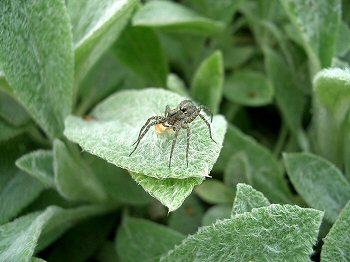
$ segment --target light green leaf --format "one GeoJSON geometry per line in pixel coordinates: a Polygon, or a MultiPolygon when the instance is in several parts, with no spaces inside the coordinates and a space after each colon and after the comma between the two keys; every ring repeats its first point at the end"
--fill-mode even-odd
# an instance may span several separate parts
{"type": "Polygon", "coordinates": [[[54,206],[52,207],[48,207],[45,211],[32,213],[28,215],[20,217],[12,222],[0,226],[0,261],[28,261],[33,254],[39,238],[42,235],[48,234],[49,232],[61,227],[67,228],[71,226],[73,222],[80,220],[85,217],[101,213],[106,212],[106,207],[98,206],[83,206],[78,208],[65,210],[54,206]]]}
{"type": "Polygon", "coordinates": [[[229,205],[215,205],[207,210],[207,211],[204,215],[202,221],[202,225],[205,226],[209,226],[217,222],[217,220],[223,220],[229,218],[230,218],[231,212],[232,207],[229,205]]]}
{"type": "Polygon", "coordinates": [[[249,163],[248,158],[244,152],[240,152],[233,155],[232,156],[229,160],[224,171],[224,175],[223,179],[225,184],[232,188],[236,188],[237,183],[244,183],[251,184],[253,183],[252,178],[252,176],[249,163]]]}
{"type": "Polygon", "coordinates": [[[102,186],[104,190],[108,195],[111,201],[122,204],[135,205],[145,205],[151,202],[152,198],[139,186],[135,182],[127,171],[117,167],[107,162],[100,158],[90,155],[89,154],[87,161],[93,170],[96,177],[102,186]]]}
{"type": "Polygon", "coordinates": [[[188,93],[186,89],[186,86],[183,80],[178,76],[176,74],[170,73],[167,78],[167,83],[166,85],[169,90],[182,96],[188,96],[188,93]]]}
{"type": "Polygon", "coordinates": [[[0,117],[1,117],[7,122],[12,125],[17,127],[20,126],[24,125],[25,123],[29,121],[29,116],[28,114],[22,106],[12,97],[10,95],[0,91],[0,117]]]}
{"type": "Polygon", "coordinates": [[[12,126],[1,119],[0,120],[0,142],[3,141],[9,140],[9,139],[17,136],[26,131],[26,128],[22,127],[16,127],[12,126]]]}
{"type": "Polygon", "coordinates": [[[204,209],[201,203],[196,196],[192,195],[187,198],[179,209],[169,215],[168,223],[169,227],[173,229],[186,235],[196,232],[198,227],[200,226],[202,217],[204,212],[204,209]]]}
{"type": "Polygon", "coordinates": [[[330,66],[335,52],[336,43],[341,14],[341,0],[321,0],[315,1],[293,0],[280,0],[293,24],[297,29],[302,38],[306,50],[311,61],[312,73],[316,73],[319,69],[330,66]]]}
{"type": "Polygon", "coordinates": [[[193,99],[199,102],[204,105],[208,106],[216,114],[218,111],[222,96],[222,88],[224,77],[223,63],[223,59],[221,51],[216,51],[202,62],[196,72],[193,78],[191,88],[191,92],[193,99]]]}
{"type": "Polygon", "coordinates": [[[116,40],[127,23],[137,2],[136,0],[120,0],[116,1],[112,0],[95,0],[87,2],[81,1],[68,1],[68,11],[71,19],[75,54],[75,61],[76,79],[79,83],[91,68],[112,44],[116,40]]]}
{"type": "Polygon", "coordinates": [[[350,203],[350,201],[341,212],[339,217],[332,227],[330,231],[324,239],[324,244],[322,248],[321,257],[321,261],[348,261],[350,254],[350,203]]]}
{"type": "Polygon", "coordinates": [[[221,23],[202,16],[182,5],[172,2],[155,0],[147,3],[137,12],[132,21],[134,26],[143,26],[161,28],[173,31],[179,31],[197,34],[202,34],[206,35],[215,33],[220,32],[223,28],[223,24],[221,23]]]}
{"type": "Polygon", "coordinates": [[[46,150],[39,150],[32,152],[23,156],[16,161],[16,166],[42,182],[44,184],[49,187],[55,187],[54,177],[53,162],[53,155],[52,151],[46,150]]]}
{"type": "Polygon", "coordinates": [[[228,77],[225,82],[224,89],[224,95],[229,101],[243,105],[248,106],[260,106],[268,104],[272,101],[274,93],[273,87],[266,77],[262,73],[246,70],[248,71],[239,71],[228,77]]]}
{"type": "Polygon", "coordinates": [[[36,199],[44,189],[44,185],[35,179],[22,172],[15,166],[14,162],[18,156],[24,153],[23,150],[27,145],[21,140],[17,139],[10,142],[2,143],[0,145],[1,150],[0,151],[0,224],[3,224],[20,213],[23,209],[36,199]]]}
{"type": "Polygon", "coordinates": [[[9,85],[5,78],[5,73],[4,75],[3,69],[2,71],[0,67],[0,89],[3,89],[1,90],[9,93],[13,93],[13,91],[9,85]]]}
{"type": "Polygon", "coordinates": [[[146,192],[160,201],[163,205],[167,206],[170,213],[180,207],[183,202],[186,198],[192,191],[194,187],[202,182],[203,178],[195,178],[177,179],[171,178],[159,179],[151,177],[141,174],[134,173],[130,173],[133,179],[144,188],[146,192]]]}
{"type": "Polygon", "coordinates": [[[101,216],[95,217],[83,222],[69,231],[57,241],[48,256],[48,261],[53,262],[71,261],[78,262],[83,262],[88,260],[97,250],[109,233],[114,225],[115,215],[108,215],[106,216],[101,216]]]}
{"type": "Polygon", "coordinates": [[[335,163],[340,167],[343,166],[344,161],[347,163],[348,156],[344,155],[344,148],[346,145],[346,130],[348,123],[347,115],[349,111],[350,95],[350,71],[347,69],[327,69],[323,70],[316,75],[314,79],[314,120],[313,118],[315,144],[317,153],[335,163]]]}
{"type": "Polygon", "coordinates": [[[270,203],[268,199],[260,192],[254,189],[249,185],[243,184],[239,183],[241,184],[237,184],[237,191],[235,199],[233,205],[231,213],[231,217],[233,217],[239,214],[241,214],[245,212],[251,212],[253,208],[265,207],[270,205],[270,203]]]}
{"type": "Polygon", "coordinates": [[[210,180],[206,180],[200,185],[198,185],[195,189],[196,194],[203,200],[211,204],[233,203],[232,202],[234,198],[234,191],[229,187],[220,181],[218,180],[212,179],[208,179],[210,180]]]}
{"type": "Polygon", "coordinates": [[[116,246],[118,254],[122,261],[127,262],[154,262],[159,261],[159,257],[184,239],[183,235],[165,226],[141,219],[126,217],[118,231],[116,239],[116,246]]]}
{"type": "Polygon", "coordinates": [[[204,122],[198,118],[190,124],[191,130],[189,153],[189,165],[186,167],[186,132],[181,130],[174,150],[171,168],[169,168],[169,157],[174,133],[164,132],[159,136],[153,129],[146,134],[136,151],[129,157],[133,149],[132,143],[136,140],[140,130],[148,118],[155,115],[164,115],[165,106],[168,105],[172,108],[176,107],[185,98],[165,90],[155,89],[145,89],[141,91],[124,91],[111,96],[96,107],[92,112],[93,120],[87,121],[71,116],[67,118],[65,134],[70,140],[79,144],[83,149],[133,173],[141,174],[157,178],[178,178],[182,179],[193,177],[203,178],[208,175],[219,154],[226,129],[226,122],[222,116],[215,116],[211,125],[212,132],[215,143],[210,139],[208,129],[204,122]]]}
{"type": "Polygon", "coordinates": [[[28,111],[46,132],[51,137],[59,136],[63,130],[63,120],[70,112],[72,104],[73,86],[73,51],[71,31],[68,15],[63,0],[57,0],[50,1],[40,0],[16,1],[6,0],[1,2],[0,9],[0,29],[0,66],[3,70],[7,80],[14,93],[28,111]],[[34,27],[36,30],[27,30],[34,27]]]}
{"type": "Polygon", "coordinates": [[[224,60],[224,64],[225,68],[234,69],[240,68],[241,67],[252,58],[256,51],[253,47],[249,46],[231,46],[231,45],[226,49],[224,49],[223,54],[225,58],[224,60]]]}
{"type": "Polygon", "coordinates": [[[55,183],[58,191],[62,196],[70,200],[76,200],[74,201],[82,200],[92,202],[101,202],[106,201],[107,195],[103,188],[88,165],[83,162],[83,160],[72,154],[67,148],[64,143],[59,140],[55,140],[53,149],[54,163],[55,183]]]}
{"type": "Polygon", "coordinates": [[[38,258],[32,257],[30,261],[33,262],[45,262],[47,261],[40,258],[38,258]]]}
{"type": "Polygon", "coordinates": [[[350,199],[350,184],[336,167],[331,163],[315,155],[304,153],[290,153],[284,155],[284,160],[289,177],[296,190],[310,206],[325,211],[325,217],[328,221],[333,222],[337,219],[340,211],[350,199]]]}
{"type": "Polygon", "coordinates": [[[20,211],[34,200],[43,191],[44,187],[41,183],[29,176],[19,171],[12,170],[15,172],[13,174],[9,173],[10,177],[8,177],[7,183],[3,184],[0,193],[0,224],[8,221],[12,218],[16,216],[20,211]]]}
{"type": "Polygon", "coordinates": [[[294,83],[294,77],[291,71],[286,64],[282,57],[276,52],[271,49],[264,49],[265,61],[265,66],[268,74],[273,84],[275,92],[276,103],[279,108],[284,120],[288,127],[290,131],[297,135],[301,128],[301,123],[306,101],[304,95],[301,90],[296,87],[294,83]]]}
{"type": "Polygon", "coordinates": [[[166,83],[166,78],[169,70],[165,54],[160,44],[158,37],[152,29],[144,27],[134,27],[129,25],[123,32],[115,45],[114,52],[119,61],[145,80],[147,86],[164,86],[166,83]]]}
{"type": "Polygon", "coordinates": [[[223,170],[232,156],[237,153],[244,153],[248,159],[250,174],[251,172],[252,186],[266,195],[268,199],[274,202],[290,203],[292,197],[287,184],[280,167],[275,157],[265,148],[250,137],[244,134],[232,125],[229,125],[225,139],[224,146],[220,155],[217,165],[218,170],[223,170]]]}
{"type": "Polygon", "coordinates": [[[336,48],[335,51],[338,56],[342,56],[346,55],[346,53],[350,51],[350,27],[343,21],[342,20],[339,29],[338,36],[336,44],[336,48]]]}
{"type": "Polygon", "coordinates": [[[307,261],[313,251],[312,246],[316,242],[318,231],[322,218],[322,212],[311,209],[303,209],[297,206],[283,205],[271,205],[268,207],[264,207],[253,210],[219,222],[211,226],[204,227],[199,230],[197,234],[188,237],[165,256],[161,261],[247,261],[271,261],[286,260],[292,258],[296,261],[307,261]]]}

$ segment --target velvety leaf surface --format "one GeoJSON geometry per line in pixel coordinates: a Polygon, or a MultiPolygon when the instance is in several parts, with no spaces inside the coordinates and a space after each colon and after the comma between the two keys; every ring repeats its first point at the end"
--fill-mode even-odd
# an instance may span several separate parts
{"type": "Polygon", "coordinates": [[[169,214],[168,225],[171,228],[186,235],[194,233],[198,228],[201,224],[201,219],[203,215],[204,211],[203,205],[195,195],[190,195],[184,202],[178,210],[169,214]]]}
{"type": "Polygon", "coordinates": [[[234,198],[234,192],[231,188],[220,181],[219,180],[211,179],[206,179],[202,184],[198,185],[195,189],[196,194],[203,200],[209,203],[213,204],[232,203],[232,202],[234,198]]]}
{"type": "Polygon", "coordinates": [[[291,153],[283,155],[288,175],[297,192],[299,193],[310,206],[325,211],[325,218],[331,222],[335,222],[341,210],[350,199],[350,184],[341,173],[338,168],[331,163],[318,156],[306,153],[291,153]]]}
{"type": "Polygon", "coordinates": [[[185,178],[196,177],[203,178],[208,175],[219,154],[226,129],[226,122],[222,116],[215,116],[211,125],[213,136],[217,144],[210,139],[208,129],[204,122],[198,118],[191,123],[191,135],[189,151],[189,164],[186,168],[186,132],[181,130],[174,150],[171,168],[169,170],[169,158],[173,137],[173,132],[164,132],[158,136],[155,131],[151,130],[145,135],[136,151],[130,157],[129,155],[133,148],[132,144],[137,138],[139,131],[149,117],[157,115],[164,115],[165,106],[168,105],[172,108],[176,107],[185,98],[165,90],[153,89],[147,89],[140,91],[124,91],[111,96],[96,107],[92,112],[93,120],[85,121],[80,118],[72,116],[67,118],[65,134],[70,140],[77,143],[85,150],[131,172],[159,178],[185,178]]]}
{"type": "Polygon", "coordinates": [[[163,205],[167,206],[170,212],[175,210],[180,207],[183,202],[190,194],[195,186],[201,183],[203,179],[201,178],[194,178],[178,179],[172,178],[158,179],[141,174],[134,173],[130,173],[133,179],[144,188],[146,192],[160,201],[163,205]]]}
{"type": "Polygon", "coordinates": [[[340,167],[345,163],[347,170],[348,168],[348,157],[344,155],[344,151],[348,145],[346,141],[346,130],[348,123],[347,115],[349,110],[350,94],[350,73],[348,69],[332,68],[334,69],[324,69],[317,74],[314,79],[314,105],[313,112],[314,116],[313,120],[315,147],[317,153],[333,162],[340,167]]]}
{"type": "Polygon", "coordinates": [[[258,261],[289,260],[292,256],[295,261],[307,261],[313,251],[312,246],[317,240],[318,229],[322,219],[322,212],[312,209],[303,209],[297,206],[283,205],[271,205],[268,207],[262,207],[236,216],[230,219],[222,220],[211,226],[203,227],[194,235],[188,237],[165,256],[161,261],[250,261],[248,260],[258,261]]]}
{"type": "Polygon", "coordinates": [[[224,171],[224,175],[223,180],[225,184],[232,188],[236,188],[237,183],[243,183],[252,184],[252,178],[251,169],[248,160],[248,158],[244,152],[234,154],[229,160],[224,171]]]}
{"type": "Polygon", "coordinates": [[[19,218],[9,223],[0,226],[0,261],[28,261],[33,254],[39,238],[42,233],[46,233],[68,222],[71,223],[82,218],[103,212],[105,212],[106,208],[93,206],[80,207],[75,209],[67,210],[52,206],[54,207],[48,207],[44,212],[36,212],[19,218]]]}
{"type": "Polygon", "coordinates": [[[53,162],[53,155],[52,151],[46,150],[39,150],[32,152],[23,156],[16,161],[16,166],[37,179],[47,186],[50,187],[55,187],[54,177],[53,162]]]}
{"type": "Polygon", "coordinates": [[[139,10],[133,18],[133,25],[138,26],[142,26],[155,27],[162,28],[170,30],[181,31],[198,34],[210,34],[218,32],[222,30],[223,25],[219,22],[214,21],[199,14],[188,8],[177,3],[172,2],[155,0],[147,3],[139,10]]]}
{"type": "Polygon", "coordinates": [[[266,195],[268,199],[274,202],[290,203],[291,195],[286,182],[282,174],[282,172],[278,162],[271,152],[266,149],[252,138],[242,132],[238,129],[231,125],[229,125],[225,138],[225,142],[217,165],[218,170],[223,169],[234,154],[242,152],[246,155],[249,165],[253,187],[262,192],[266,195]]]}
{"type": "Polygon", "coordinates": [[[8,94],[4,92],[0,92],[0,117],[10,124],[17,127],[22,125],[29,121],[29,116],[28,114],[22,106],[12,97],[8,94]]]}
{"type": "Polygon", "coordinates": [[[0,25],[2,29],[0,33],[0,66],[3,70],[7,81],[15,94],[28,111],[50,137],[59,136],[63,130],[63,121],[70,112],[72,103],[73,87],[73,76],[74,70],[72,38],[69,20],[63,0],[44,1],[14,1],[7,0],[0,3],[0,25]]]}
{"type": "Polygon", "coordinates": [[[224,78],[223,65],[223,59],[221,51],[216,51],[202,62],[196,72],[193,78],[191,88],[191,92],[193,99],[204,105],[206,105],[212,112],[217,113],[218,111],[222,96],[222,87],[224,78]]]}
{"type": "Polygon", "coordinates": [[[208,209],[204,215],[202,221],[202,225],[204,226],[208,226],[213,224],[217,222],[217,220],[223,220],[229,218],[230,219],[232,206],[230,205],[215,205],[208,209]]]}
{"type": "Polygon", "coordinates": [[[93,0],[88,2],[82,1],[68,1],[67,8],[71,19],[75,54],[75,61],[76,79],[80,81],[103,54],[113,43],[118,37],[126,25],[136,4],[137,0],[93,0]]]}
{"type": "Polygon", "coordinates": [[[71,153],[67,148],[64,143],[59,140],[55,140],[53,150],[54,164],[55,182],[58,192],[67,199],[76,201],[80,200],[92,202],[101,202],[106,201],[107,195],[101,185],[88,165],[87,165],[80,159],[71,153]]]}
{"type": "Polygon", "coordinates": [[[280,0],[286,11],[290,19],[297,29],[303,40],[306,50],[309,54],[309,58],[314,61],[311,62],[315,67],[315,72],[321,68],[331,66],[332,58],[335,52],[338,29],[340,23],[341,11],[341,0],[321,0],[315,1],[293,0],[280,0]]]}
{"type": "Polygon", "coordinates": [[[269,200],[260,192],[254,189],[249,185],[239,183],[237,186],[236,196],[233,205],[231,213],[231,217],[246,212],[251,212],[253,208],[257,208],[262,207],[269,206],[270,204],[269,200]]]}
{"type": "Polygon", "coordinates": [[[164,86],[166,83],[166,78],[169,70],[168,67],[167,60],[159,40],[155,32],[151,28],[141,27],[134,27],[130,25],[123,31],[114,48],[114,52],[119,61],[128,67],[143,78],[148,86],[164,86]]]}
{"type": "Polygon", "coordinates": [[[248,106],[260,106],[268,104],[272,101],[274,93],[273,87],[266,77],[261,73],[253,71],[240,71],[235,73],[225,81],[224,92],[225,97],[232,102],[248,106]]]}
{"type": "Polygon", "coordinates": [[[162,254],[166,252],[184,239],[184,235],[162,225],[156,223],[141,219],[126,217],[118,231],[116,241],[116,246],[118,254],[123,262],[131,262],[154,262],[158,261],[162,254]]]}
{"type": "Polygon", "coordinates": [[[348,261],[350,254],[350,203],[350,201],[341,212],[339,217],[327,235],[323,240],[324,244],[322,248],[321,257],[322,261],[348,261]]]}

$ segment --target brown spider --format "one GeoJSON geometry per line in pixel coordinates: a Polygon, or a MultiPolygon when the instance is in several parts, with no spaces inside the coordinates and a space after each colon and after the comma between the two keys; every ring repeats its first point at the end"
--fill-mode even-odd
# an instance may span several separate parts
{"type": "Polygon", "coordinates": [[[211,129],[209,122],[200,114],[201,110],[207,113],[211,116],[211,122],[214,114],[207,108],[201,105],[197,106],[190,100],[183,100],[176,108],[172,109],[167,105],[165,109],[165,116],[153,116],[148,119],[143,126],[140,131],[137,139],[132,145],[136,145],[132,152],[129,155],[130,157],[137,148],[141,140],[146,134],[151,126],[160,124],[167,128],[171,128],[175,133],[170,154],[169,165],[169,169],[171,165],[172,156],[173,152],[179,132],[181,128],[187,129],[187,141],[186,154],[187,168],[188,166],[188,154],[190,138],[190,128],[188,125],[198,116],[204,121],[207,126],[209,130],[209,134],[211,139],[216,143],[216,141],[212,138],[211,129]]]}

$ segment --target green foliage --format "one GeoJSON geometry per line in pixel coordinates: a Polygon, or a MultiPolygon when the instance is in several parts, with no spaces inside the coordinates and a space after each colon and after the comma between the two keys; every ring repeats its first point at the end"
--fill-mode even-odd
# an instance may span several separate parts
{"type": "Polygon", "coordinates": [[[217,0],[93,0],[89,1],[61,0],[2,0],[0,6],[0,261],[185,261],[318,261],[347,261],[349,256],[350,146],[349,106],[350,102],[350,3],[344,0],[281,0],[277,1],[217,0]],[[209,123],[197,117],[188,123],[190,130],[187,166],[187,129],[180,129],[169,166],[175,133],[171,122],[160,124],[152,121],[134,152],[135,143],[146,121],[153,116],[165,116],[167,104],[172,110],[188,98],[214,112],[213,120],[205,108],[200,113],[209,123]],[[211,139],[207,124],[209,124],[215,142],[211,139]]]}
{"type": "Polygon", "coordinates": [[[322,217],[322,212],[311,209],[303,209],[296,206],[284,205],[270,205],[272,206],[259,208],[233,217],[233,218],[220,221],[211,226],[201,228],[196,234],[188,237],[165,256],[161,261],[216,261],[221,260],[226,261],[230,260],[245,261],[249,260],[260,261],[287,259],[292,257],[297,261],[307,260],[312,251],[312,244],[316,241],[318,229],[320,225],[322,217]],[[289,244],[293,241],[293,245],[289,244]]]}

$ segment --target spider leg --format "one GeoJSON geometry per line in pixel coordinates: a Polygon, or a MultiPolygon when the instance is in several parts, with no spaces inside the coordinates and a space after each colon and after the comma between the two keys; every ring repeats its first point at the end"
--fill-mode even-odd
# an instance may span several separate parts
{"type": "Polygon", "coordinates": [[[155,125],[161,122],[162,118],[161,120],[154,121],[150,123],[146,126],[142,127],[144,128],[144,130],[141,135],[141,132],[138,138],[134,144],[136,143],[136,146],[135,147],[129,155],[130,157],[134,151],[135,153],[135,151],[137,148],[139,144],[142,139],[146,134],[151,126],[155,125]]]}
{"type": "Polygon", "coordinates": [[[211,138],[213,142],[217,143],[212,137],[211,128],[209,123],[205,118],[203,115],[199,114],[199,117],[204,121],[207,126],[209,130],[210,138],[211,138]]]}
{"type": "Polygon", "coordinates": [[[212,123],[213,118],[213,114],[211,110],[207,107],[202,105],[200,105],[199,108],[204,111],[204,112],[210,116],[211,120],[212,123]]]}
{"type": "Polygon", "coordinates": [[[187,143],[186,152],[186,156],[187,168],[188,166],[188,155],[189,151],[190,139],[190,129],[188,125],[184,124],[183,123],[182,128],[186,128],[187,130],[187,143]]]}
{"type": "Polygon", "coordinates": [[[132,146],[136,144],[137,142],[138,141],[139,141],[141,135],[143,131],[152,120],[158,120],[162,118],[158,116],[153,116],[148,119],[147,120],[140,130],[137,140],[133,143],[132,146]]]}
{"type": "Polygon", "coordinates": [[[169,168],[171,167],[171,163],[173,152],[177,139],[180,129],[180,128],[175,126],[174,128],[173,126],[174,132],[175,130],[175,135],[173,141],[171,150],[170,155],[169,164],[169,168]]]}

